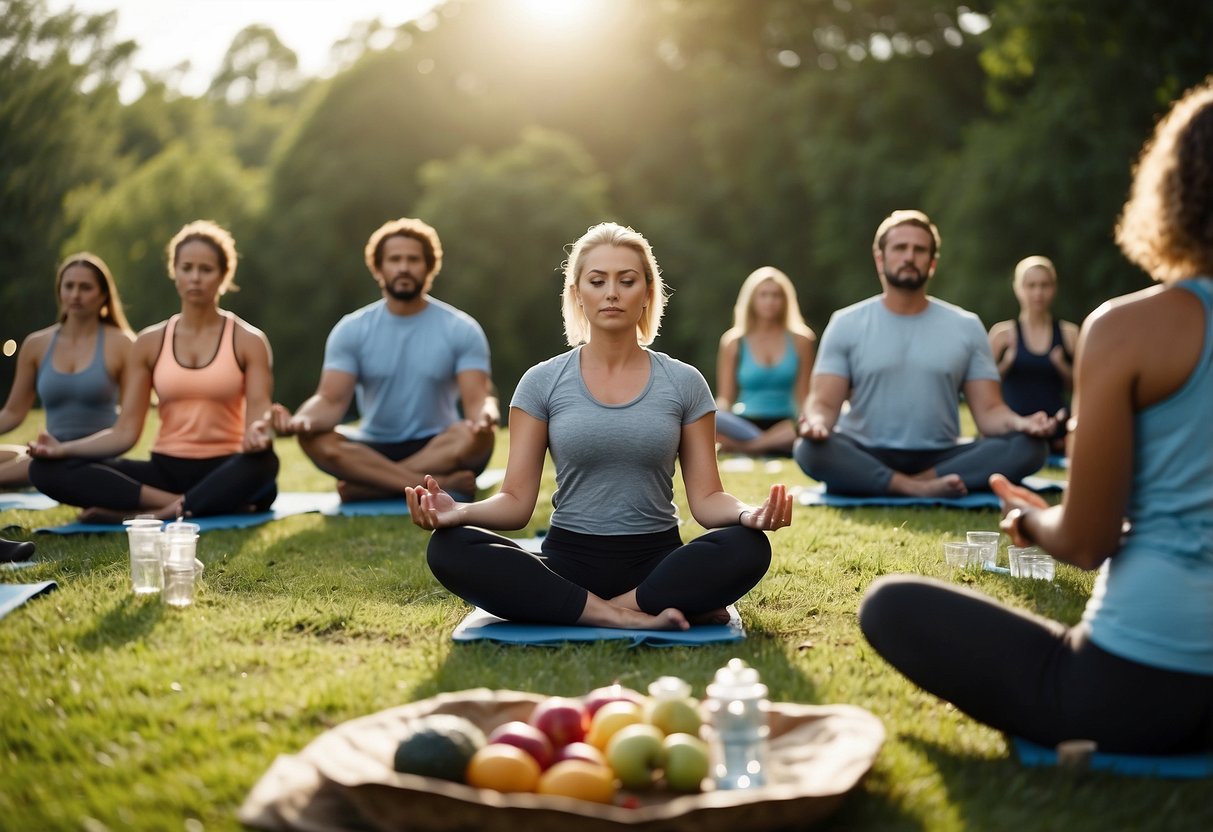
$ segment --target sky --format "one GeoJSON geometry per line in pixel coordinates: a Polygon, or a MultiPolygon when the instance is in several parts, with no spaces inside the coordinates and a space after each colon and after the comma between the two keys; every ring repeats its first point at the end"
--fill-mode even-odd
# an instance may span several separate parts
{"type": "MultiPolygon", "coordinates": [[[[395,26],[428,12],[437,0],[48,0],[48,8],[56,12],[72,7],[81,12],[97,13],[115,10],[119,13],[115,32],[116,40],[134,40],[140,48],[133,59],[134,68],[161,73],[189,59],[192,69],[182,82],[182,92],[197,96],[206,90],[235,34],[254,22],[269,25],[287,47],[297,52],[301,71],[308,76],[325,74],[331,45],[348,34],[353,24],[378,17],[387,26],[395,26]]],[[[139,84],[135,81],[123,91],[124,100],[139,95],[139,84]]]]}

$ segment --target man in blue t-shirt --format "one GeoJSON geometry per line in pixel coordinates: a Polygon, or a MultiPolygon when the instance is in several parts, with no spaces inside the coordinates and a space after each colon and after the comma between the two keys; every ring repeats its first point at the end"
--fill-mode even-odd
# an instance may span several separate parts
{"type": "Polygon", "coordinates": [[[1054,432],[1057,417],[1041,412],[1021,417],[1002,401],[999,376],[982,323],[975,314],[927,295],[926,284],[936,269],[940,242],[938,230],[925,214],[918,211],[896,211],[883,221],[875,234],[873,254],[883,293],[835,312],[823,334],[793,454],[803,470],[833,492],[857,495],[962,496],[971,490],[988,489],[988,477],[997,471],[1016,481],[1040,468],[1047,457],[1046,438],[1054,432]],[[960,442],[959,397],[963,393],[981,437],[970,443],[960,442]]]}
{"type": "Polygon", "coordinates": [[[421,486],[426,474],[432,474],[447,491],[468,497],[474,496],[476,475],[484,469],[492,453],[499,413],[492,391],[488,343],[480,326],[472,317],[428,295],[442,264],[442,251],[436,230],[418,219],[402,218],[385,223],[372,234],[365,248],[365,260],[384,297],[342,318],[328,336],[319,388],[293,415],[281,405],[273,405],[274,428],[281,434],[297,434],[302,448],[318,467],[338,478],[337,489],[343,501],[401,498],[406,486],[421,486]],[[361,418],[357,429],[338,426],[355,398],[361,418]]]}

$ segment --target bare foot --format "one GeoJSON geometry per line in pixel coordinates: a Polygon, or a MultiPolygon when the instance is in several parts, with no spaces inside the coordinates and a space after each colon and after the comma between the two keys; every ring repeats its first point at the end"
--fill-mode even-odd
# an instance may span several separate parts
{"type": "Polygon", "coordinates": [[[77,522],[86,523],[118,524],[125,520],[140,517],[150,517],[161,520],[174,520],[182,516],[183,498],[179,498],[161,508],[144,508],[126,511],[92,507],[82,509],[77,516],[77,522]]]}
{"type": "Polygon", "coordinates": [[[462,495],[474,495],[476,491],[476,475],[470,470],[459,470],[446,474],[434,476],[441,488],[449,492],[455,492],[462,495]]]}
{"type": "Polygon", "coordinates": [[[76,518],[76,522],[81,523],[114,524],[120,524],[124,520],[136,516],[136,513],[129,513],[94,507],[81,509],[76,518]]]}
{"type": "Polygon", "coordinates": [[[693,615],[688,617],[690,624],[726,624],[731,620],[731,616],[729,612],[726,608],[719,608],[719,609],[693,615]]]}
{"type": "Polygon", "coordinates": [[[637,609],[612,601],[608,601],[590,593],[587,597],[586,604],[577,623],[588,626],[600,626],[624,629],[642,629],[683,630],[688,629],[690,625],[685,616],[676,608],[668,608],[656,615],[650,615],[637,609]]]}
{"type": "Polygon", "coordinates": [[[609,626],[627,629],[683,630],[688,629],[690,625],[685,616],[678,610],[674,608],[668,608],[656,615],[650,615],[641,611],[625,610],[619,620],[609,626]]]}
{"type": "Polygon", "coordinates": [[[353,502],[392,499],[398,499],[401,495],[394,492],[368,485],[363,483],[338,480],[336,484],[336,489],[342,502],[353,502]]]}
{"type": "Polygon", "coordinates": [[[891,493],[910,496],[929,497],[960,497],[969,493],[961,477],[957,474],[950,474],[938,477],[913,477],[902,475],[895,475],[889,487],[891,493]]]}

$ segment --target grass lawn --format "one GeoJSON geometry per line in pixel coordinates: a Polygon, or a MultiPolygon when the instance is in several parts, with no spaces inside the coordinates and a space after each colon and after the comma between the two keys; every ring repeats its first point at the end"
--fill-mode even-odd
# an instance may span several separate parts
{"type": "MultiPolygon", "coordinates": [[[[125,535],[37,536],[39,567],[0,574],[8,582],[58,581],[59,590],[22,606],[0,622],[0,830],[239,830],[235,810],[276,755],[295,752],[328,727],[358,716],[442,692],[481,686],[575,696],[614,679],[639,688],[670,672],[686,678],[700,696],[715,669],[737,654],[759,668],[775,700],[862,705],[883,719],[889,738],[866,781],[821,829],[1192,830],[1213,828],[1213,783],[1179,783],[1023,769],[1010,757],[1003,737],[907,683],[870,650],[856,627],[855,606],[873,577],[895,571],[947,576],[939,544],[972,528],[996,529],[996,512],[797,508],[793,526],[774,535],[775,557],[769,575],[739,606],[750,636],[740,645],[634,650],[610,643],[544,648],[452,644],[449,634],[468,609],[438,586],[423,563],[426,534],[399,518],[292,517],[252,529],[208,532],[198,549],[207,566],[195,606],[179,611],[130,595],[125,535]]],[[[1062,565],[1055,583],[1023,582],[988,573],[960,574],[956,579],[1024,608],[1071,623],[1079,618],[1093,576],[1062,565]]],[[[332,481],[312,468],[292,440],[279,440],[282,490],[327,490],[332,481]]],[[[744,499],[760,500],[771,480],[807,484],[795,464],[784,462],[780,473],[725,473],[726,485],[744,499]]],[[[72,509],[0,512],[0,526],[36,527],[69,520],[72,509]]],[[[525,534],[546,526],[552,482],[549,470],[535,524],[525,534]]],[[[507,437],[503,432],[493,465],[504,466],[507,437]]],[[[989,650],[999,650],[999,633],[988,633],[989,650]]],[[[688,522],[683,538],[701,532],[688,522]]]]}

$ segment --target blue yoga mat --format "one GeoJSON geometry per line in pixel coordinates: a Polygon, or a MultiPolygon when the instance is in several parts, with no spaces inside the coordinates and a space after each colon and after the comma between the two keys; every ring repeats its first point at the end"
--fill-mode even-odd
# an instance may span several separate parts
{"type": "Polygon", "coordinates": [[[30,584],[0,584],[0,619],[22,604],[33,598],[57,588],[57,583],[51,580],[30,584]]]}
{"type": "MultiPolygon", "coordinates": [[[[1090,758],[1089,769],[1095,771],[1103,771],[1122,775],[1171,779],[1190,779],[1213,778],[1213,752],[1169,756],[1135,755],[1094,752],[1090,758]]],[[[1058,753],[1054,750],[1015,736],[1012,740],[1012,747],[1022,765],[1033,767],[1054,767],[1058,765],[1058,753]]]]}
{"type": "MultiPolygon", "coordinates": [[[[341,503],[335,492],[285,492],[279,494],[270,510],[265,512],[220,515],[198,518],[190,518],[190,522],[198,523],[201,532],[222,529],[247,528],[292,515],[319,512],[332,514],[341,503]]],[[[123,524],[71,522],[61,526],[37,528],[36,533],[48,533],[64,535],[92,533],[124,533],[126,528],[123,524]]]]}
{"type": "MultiPolygon", "coordinates": [[[[829,493],[823,486],[803,489],[797,496],[797,502],[804,506],[853,507],[882,506],[886,507],[929,506],[963,509],[997,509],[1001,506],[996,495],[989,491],[973,492],[961,497],[916,497],[896,495],[856,496],[829,493]]],[[[1033,476],[1023,479],[1023,485],[1039,493],[1057,492],[1063,490],[1066,484],[1062,481],[1033,476]]]]}
{"type": "Polygon", "coordinates": [[[39,492],[0,492],[0,510],[42,510],[57,507],[59,503],[39,492]]]}
{"type": "Polygon", "coordinates": [[[606,640],[626,640],[633,646],[643,645],[656,647],[689,646],[740,641],[745,639],[745,631],[735,606],[729,606],[730,620],[727,624],[696,625],[685,631],[636,630],[570,625],[531,624],[506,621],[477,608],[465,618],[455,630],[451,638],[457,642],[469,642],[481,640],[520,645],[552,646],[572,642],[588,642],[606,640]]]}

